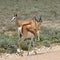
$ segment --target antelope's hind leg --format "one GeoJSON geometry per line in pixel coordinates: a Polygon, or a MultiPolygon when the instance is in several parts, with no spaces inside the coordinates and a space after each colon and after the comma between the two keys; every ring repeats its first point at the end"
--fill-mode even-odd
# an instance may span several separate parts
{"type": "Polygon", "coordinates": [[[36,46],[36,42],[37,41],[33,40],[32,43],[33,48],[32,46],[33,50],[33,51],[36,56],[37,53],[35,48],[36,46]]]}
{"type": "Polygon", "coordinates": [[[23,56],[23,52],[21,46],[21,44],[23,40],[22,36],[19,41],[18,39],[18,46],[17,53],[22,56],[23,56]]]}
{"type": "Polygon", "coordinates": [[[32,41],[30,40],[28,47],[28,51],[27,56],[29,56],[29,52],[31,48],[31,45],[32,41]]]}

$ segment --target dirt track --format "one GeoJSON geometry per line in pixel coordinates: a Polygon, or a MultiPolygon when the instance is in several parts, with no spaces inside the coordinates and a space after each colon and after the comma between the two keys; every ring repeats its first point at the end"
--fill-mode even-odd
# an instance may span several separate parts
{"type": "Polygon", "coordinates": [[[40,54],[27,56],[25,54],[22,58],[22,56],[19,56],[15,54],[2,54],[2,58],[0,55],[0,60],[60,60],[60,46],[53,46],[55,47],[51,47],[53,48],[48,50],[47,48],[45,49],[41,49],[40,54]],[[48,52],[47,53],[47,51],[48,51],[48,52]]]}

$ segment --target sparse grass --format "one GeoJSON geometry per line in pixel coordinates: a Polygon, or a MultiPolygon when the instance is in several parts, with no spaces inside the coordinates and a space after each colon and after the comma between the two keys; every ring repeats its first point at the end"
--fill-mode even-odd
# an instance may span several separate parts
{"type": "MultiPolygon", "coordinates": [[[[41,15],[44,22],[46,20],[44,19],[49,20],[50,20],[54,22],[56,20],[60,20],[60,0],[0,0],[0,52],[16,52],[16,47],[17,49],[16,44],[18,39],[17,34],[17,32],[9,33],[5,32],[7,33],[5,34],[4,30],[10,30],[8,32],[11,30],[16,29],[15,22],[12,22],[10,21],[13,15],[16,13],[19,14],[17,15],[23,18],[21,19],[26,19],[33,18],[33,16],[40,16],[41,15]],[[10,35],[11,34],[13,35],[10,35]]],[[[47,27],[42,26],[41,28],[40,39],[41,40],[36,41],[36,45],[40,45],[38,44],[43,43],[43,45],[48,46],[50,45],[48,44],[54,43],[58,41],[60,41],[60,26],[54,27],[54,28],[49,26],[47,27]]],[[[28,48],[27,43],[26,45],[26,41],[24,41],[22,45],[22,49],[23,49],[27,50],[28,48]]]]}

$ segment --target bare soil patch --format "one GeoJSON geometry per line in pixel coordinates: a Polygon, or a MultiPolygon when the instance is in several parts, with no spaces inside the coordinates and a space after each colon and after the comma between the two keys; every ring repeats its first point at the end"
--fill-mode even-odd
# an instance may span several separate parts
{"type": "Polygon", "coordinates": [[[0,56],[0,60],[60,60],[60,46],[56,45],[58,46],[54,46],[50,49],[46,48],[42,48],[40,49],[40,53],[36,55],[32,55],[26,56],[27,55],[21,56],[19,56],[15,54],[2,54],[2,56],[0,56]],[[47,51],[48,51],[48,52],[47,53],[47,51]]]}

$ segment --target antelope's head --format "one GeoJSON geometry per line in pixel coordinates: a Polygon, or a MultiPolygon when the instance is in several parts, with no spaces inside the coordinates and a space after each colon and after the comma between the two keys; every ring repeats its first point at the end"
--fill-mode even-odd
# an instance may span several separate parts
{"type": "Polygon", "coordinates": [[[42,19],[40,15],[40,18],[38,18],[34,17],[34,19],[38,22],[42,22],[42,19]]]}
{"type": "Polygon", "coordinates": [[[17,16],[17,14],[16,14],[12,17],[11,21],[13,21],[17,16]]]}

